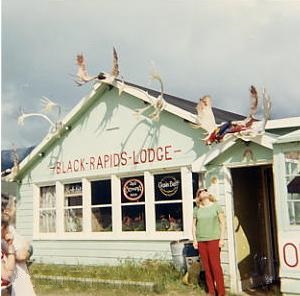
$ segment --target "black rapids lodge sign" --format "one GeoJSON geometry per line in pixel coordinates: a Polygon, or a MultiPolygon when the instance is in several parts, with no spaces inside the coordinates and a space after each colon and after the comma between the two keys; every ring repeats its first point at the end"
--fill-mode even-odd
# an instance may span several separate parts
{"type": "Polygon", "coordinates": [[[167,145],[162,147],[150,148],[144,148],[138,151],[133,150],[131,153],[124,151],[117,153],[105,154],[94,156],[90,156],[77,159],[70,160],[64,161],[56,161],[54,167],[50,168],[54,170],[55,174],[63,174],[77,172],[88,171],[118,167],[122,167],[126,166],[143,164],[148,163],[173,160],[174,154],[182,151],[180,149],[176,149],[171,145],[167,145]]]}

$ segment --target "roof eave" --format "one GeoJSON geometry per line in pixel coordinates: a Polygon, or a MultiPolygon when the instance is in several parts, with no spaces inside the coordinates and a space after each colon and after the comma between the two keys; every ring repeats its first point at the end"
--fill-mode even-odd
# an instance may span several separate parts
{"type": "MultiPolygon", "coordinates": [[[[122,82],[115,80],[112,82],[104,80],[102,81],[112,85],[117,88],[120,92],[124,92],[139,98],[145,102],[151,104],[154,100],[158,99],[145,91],[137,87],[128,85],[122,82]]],[[[164,110],[165,110],[173,114],[193,123],[196,123],[196,115],[189,112],[171,104],[165,101],[165,106],[164,110]]]]}
{"type": "Polygon", "coordinates": [[[265,129],[268,130],[278,129],[287,128],[300,127],[300,117],[290,117],[288,118],[284,118],[280,119],[270,120],[267,121],[265,129]]]}
{"type": "MultiPolygon", "coordinates": [[[[223,153],[236,144],[236,140],[241,138],[233,135],[230,135],[229,137],[222,142],[215,145],[213,149],[210,150],[205,154],[200,157],[196,160],[194,162],[192,165],[192,171],[195,172],[205,171],[205,166],[214,160],[218,157],[223,153]]],[[[246,141],[251,142],[253,142],[262,146],[269,149],[273,149],[273,145],[276,141],[278,137],[272,134],[268,133],[263,134],[255,137],[248,140],[246,141]]]]}

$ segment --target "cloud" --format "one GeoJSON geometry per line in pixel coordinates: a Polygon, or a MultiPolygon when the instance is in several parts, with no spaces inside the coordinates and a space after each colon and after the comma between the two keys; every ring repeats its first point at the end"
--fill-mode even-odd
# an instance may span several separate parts
{"type": "MultiPolygon", "coordinates": [[[[300,1],[242,1],[198,1],[194,0],[180,1],[173,0],[161,1],[155,0],[147,2],[135,0],[102,2],[96,1],[32,1],[10,0],[2,3],[2,112],[5,116],[5,129],[7,133],[2,134],[2,145],[14,141],[20,145],[29,142],[39,142],[48,129],[45,125],[38,131],[34,125],[30,126],[30,132],[7,132],[14,127],[19,131],[19,127],[14,126],[12,115],[8,116],[9,112],[13,113],[21,106],[28,111],[40,109],[39,100],[43,95],[58,100],[64,108],[65,113],[90,91],[89,86],[76,88],[69,74],[76,72],[75,57],[78,52],[83,52],[87,58],[88,68],[91,74],[110,70],[112,47],[116,46],[119,55],[121,74],[129,81],[148,87],[150,62],[154,61],[164,81],[164,85],[167,93],[195,101],[204,94],[210,94],[216,107],[223,108],[237,113],[246,114],[248,110],[248,88],[252,83],[259,88],[266,87],[271,95],[273,104],[272,117],[277,118],[299,115],[300,105],[300,90],[297,79],[300,75],[300,18],[300,1]]],[[[149,87],[159,88],[153,83],[149,87]]]]}

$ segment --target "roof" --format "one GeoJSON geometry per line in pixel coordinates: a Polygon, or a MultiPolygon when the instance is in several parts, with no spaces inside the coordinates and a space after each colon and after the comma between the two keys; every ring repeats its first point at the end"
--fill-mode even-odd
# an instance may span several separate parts
{"type": "Polygon", "coordinates": [[[295,127],[299,127],[300,125],[300,117],[288,117],[290,118],[285,118],[272,120],[268,120],[268,121],[266,125],[266,130],[277,129],[288,128],[295,127]]]}
{"type": "MultiPolygon", "coordinates": [[[[168,103],[178,107],[184,110],[196,115],[197,114],[196,109],[197,103],[182,98],[167,94],[164,93],[164,98],[168,103]]],[[[241,120],[245,119],[245,116],[213,107],[212,110],[217,124],[228,121],[232,121],[241,120]]],[[[126,82],[125,81],[126,84],[131,86],[136,87],[145,91],[149,94],[154,97],[157,97],[161,94],[158,91],[141,86],[132,83],[126,82]]]]}
{"type": "Polygon", "coordinates": [[[279,144],[293,142],[300,142],[300,129],[297,130],[292,132],[279,137],[278,138],[276,142],[275,143],[275,144],[279,144]]]}

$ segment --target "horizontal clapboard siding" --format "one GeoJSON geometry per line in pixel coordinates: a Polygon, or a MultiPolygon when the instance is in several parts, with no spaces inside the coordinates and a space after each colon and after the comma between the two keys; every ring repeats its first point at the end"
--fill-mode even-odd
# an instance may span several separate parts
{"type": "MultiPolygon", "coordinates": [[[[165,261],[172,261],[172,256],[169,242],[149,241],[145,242],[137,241],[74,241],[54,241],[34,241],[34,259],[40,263],[65,264],[102,265],[108,264],[113,265],[119,264],[127,260],[136,261],[142,261],[148,259],[154,259],[165,261]]],[[[229,269],[228,256],[226,251],[222,251],[221,255],[223,268],[225,276],[229,276],[229,269]]]]}
{"type": "Polygon", "coordinates": [[[32,185],[30,184],[25,184],[20,186],[20,190],[19,193],[20,197],[22,197],[17,200],[16,223],[16,228],[19,234],[25,237],[26,239],[31,240],[33,235],[33,196],[32,185]]]}

